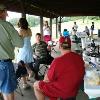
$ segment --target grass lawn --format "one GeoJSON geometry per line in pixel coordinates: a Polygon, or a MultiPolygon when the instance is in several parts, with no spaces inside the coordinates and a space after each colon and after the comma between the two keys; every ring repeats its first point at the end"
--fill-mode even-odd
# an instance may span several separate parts
{"type": "MultiPolygon", "coordinates": [[[[78,31],[82,32],[85,28],[85,26],[88,26],[89,30],[91,26],[91,22],[94,22],[95,28],[95,32],[94,30],[95,33],[93,34],[97,34],[98,33],[98,29],[100,29],[100,20],[90,20],[88,19],[84,20],[84,23],[83,22],[83,20],[81,19],[73,21],[72,21],[61,23],[61,31],[62,33],[65,28],[68,29],[68,30],[70,33],[73,26],[73,23],[76,22],[78,26],[78,31]]],[[[35,34],[39,32],[40,34],[40,25],[39,25],[35,27],[30,28],[32,29],[32,36],[31,43],[33,44],[35,41],[35,34]]],[[[56,38],[56,26],[54,23],[52,26],[52,39],[55,40],[56,38]]],[[[59,39],[59,35],[58,33],[58,37],[59,39]]]]}

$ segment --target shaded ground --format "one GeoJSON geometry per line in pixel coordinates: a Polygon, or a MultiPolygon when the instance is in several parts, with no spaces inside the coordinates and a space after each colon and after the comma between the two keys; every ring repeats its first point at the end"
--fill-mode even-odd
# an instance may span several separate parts
{"type": "Polygon", "coordinates": [[[26,89],[22,89],[21,83],[20,85],[23,96],[22,97],[19,87],[16,91],[15,94],[16,94],[15,98],[17,98],[14,100],[36,100],[34,93],[34,91],[32,85],[34,82],[35,80],[33,79],[35,78],[31,79],[31,81],[27,83],[30,85],[30,88],[26,89]]]}

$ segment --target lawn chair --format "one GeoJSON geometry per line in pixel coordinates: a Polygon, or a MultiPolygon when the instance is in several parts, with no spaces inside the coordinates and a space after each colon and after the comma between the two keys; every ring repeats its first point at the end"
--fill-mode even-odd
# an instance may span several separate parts
{"type": "Polygon", "coordinates": [[[33,67],[34,65],[33,70],[35,73],[35,80],[38,75],[39,77],[39,79],[37,77],[37,80],[41,80],[42,79],[43,79],[45,74],[48,69],[49,65],[50,65],[54,58],[49,54],[49,51],[48,54],[46,58],[40,59],[34,59],[34,62],[35,60],[33,67]],[[38,70],[38,68],[39,68],[39,69],[38,70]]]}
{"type": "Polygon", "coordinates": [[[38,72],[40,76],[44,76],[48,69],[48,66],[50,65],[43,63],[45,64],[40,64],[39,71],[40,72],[38,72]]]}
{"type": "MultiPolygon", "coordinates": [[[[24,73],[28,73],[27,72],[26,68],[21,66],[22,65],[18,65],[18,68],[16,70],[16,76],[18,84],[17,86],[19,90],[18,92],[16,89],[16,92],[20,94],[22,96],[24,96],[21,89],[20,85],[20,81],[23,74],[24,76],[24,73]]],[[[19,62],[23,65],[25,63],[22,61],[19,62]]]]}
{"type": "Polygon", "coordinates": [[[18,78],[17,81],[18,82],[17,87],[19,90],[20,91],[16,90],[16,92],[22,96],[24,96],[23,92],[22,91],[19,83],[21,78],[18,78]]]}

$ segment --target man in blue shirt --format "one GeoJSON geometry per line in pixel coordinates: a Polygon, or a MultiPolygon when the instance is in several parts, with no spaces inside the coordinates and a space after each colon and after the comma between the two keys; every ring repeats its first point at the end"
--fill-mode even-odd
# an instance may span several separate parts
{"type": "Polygon", "coordinates": [[[66,29],[64,29],[63,34],[64,37],[69,37],[70,36],[68,30],[66,29]]]}

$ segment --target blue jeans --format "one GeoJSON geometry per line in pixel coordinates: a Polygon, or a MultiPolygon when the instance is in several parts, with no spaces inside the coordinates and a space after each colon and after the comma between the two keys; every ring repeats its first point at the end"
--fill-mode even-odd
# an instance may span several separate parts
{"type": "Polygon", "coordinates": [[[6,61],[0,61],[0,92],[6,94],[8,94],[14,92],[14,91],[17,87],[17,82],[14,68],[13,63],[10,61],[4,62],[6,61]]]}

